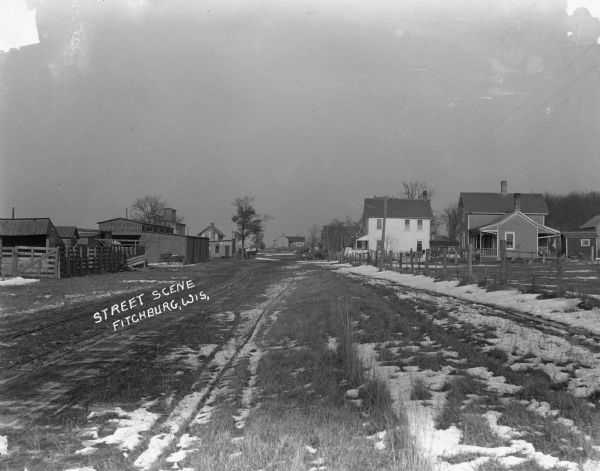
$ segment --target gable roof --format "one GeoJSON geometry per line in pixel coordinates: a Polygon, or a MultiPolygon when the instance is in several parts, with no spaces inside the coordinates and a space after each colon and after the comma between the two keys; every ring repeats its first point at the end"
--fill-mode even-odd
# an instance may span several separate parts
{"type": "Polygon", "coordinates": [[[305,242],[305,237],[303,236],[286,236],[286,237],[290,243],[297,242],[305,242]]]}
{"type": "MultiPolygon", "coordinates": [[[[387,218],[416,218],[429,219],[433,218],[430,200],[413,200],[397,198],[388,198],[387,203],[387,218]]],[[[374,198],[365,198],[364,203],[363,218],[367,219],[372,218],[383,218],[384,200],[382,197],[376,197],[374,198]]]]}
{"type": "Polygon", "coordinates": [[[49,218],[24,218],[22,219],[0,219],[0,236],[40,235],[48,235],[52,230],[57,231],[49,218]]]}
{"type": "Polygon", "coordinates": [[[480,231],[483,232],[493,233],[498,231],[500,224],[505,222],[516,217],[518,217],[526,221],[532,225],[538,227],[538,234],[540,231],[545,234],[559,235],[560,231],[536,222],[521,211],[515,211],[502,217],[491,223],[479,228],[480,231]]]}
{"type": "MultiPolygon", "coordinates": [[[[508,193],[505,195],[501,193],[471,192],[460,192],[460,199],[462,202],[463,208],[466,213],[496,213],[500,214],[514,212],[514,193],[508,193]]],[[[521,212],[533,214],[548,214],[548,209],[544,198],[542,194],[521,194],[520,199],[521,212]]]]}
{"type": "Polygon", "coordinates": [[[581,228],[579,229],[595,229],[598,224],[600,224],[600,215],[597,215],[593,217],[588,221],[579,227],[581,228]]]}
{"type": "Polygon", "coordinates": [[[55,226],[61,238],[72,238],[74,237],[79,238],[79,234],[76,226],[55,226]]]}
{"type": "Polygon", "coordinates": [[[198,235],[200,235],[209,230],[211,230],[218,234],[220,236],[224,237],[225,235],[224,233],[217,228],[216,227],[214,224],[215,223],[212,223],[203,230],[198,233],[198,235]]]}

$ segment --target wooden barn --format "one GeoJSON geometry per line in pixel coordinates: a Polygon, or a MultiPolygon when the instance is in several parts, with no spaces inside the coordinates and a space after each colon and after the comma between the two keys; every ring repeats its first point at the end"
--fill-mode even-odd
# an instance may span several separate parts
{"type": "Polygon", "coordinates": [[[14,219],[0,219],[0,247],[4,248],[9,247],[23,246],[30,247],[52,247],[63,246],[64,244],[58,231],[49,218],[18,218],[14,219]]]}
{"type": "Polygon", "coordinates": [[[187,264],[207,261],[209,256],[209,238],[180,235],[175,234],[173,227],[159,225],[123,218],[116,218],[98,222],[100,231],[108,231],[112,233],[112,239],[120,242],[123,247],[144,247],[148,263],[155,263],[169,257],[176,257],[182,259],[187,264]]]}

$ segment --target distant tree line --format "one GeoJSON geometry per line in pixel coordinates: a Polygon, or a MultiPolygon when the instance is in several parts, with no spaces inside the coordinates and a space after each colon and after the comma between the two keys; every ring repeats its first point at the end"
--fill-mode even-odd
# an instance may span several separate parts
{"type": "Polygon", "coordinates": [[[596,215],[600,214],[600,192],[593,191],[583,192],[574,191],[567,194],[552,194],[547,192],[544,196],[549,212],[546,223],[549,226],[563,231],[568,230],[576,230],[583,224],[596,215]]]}

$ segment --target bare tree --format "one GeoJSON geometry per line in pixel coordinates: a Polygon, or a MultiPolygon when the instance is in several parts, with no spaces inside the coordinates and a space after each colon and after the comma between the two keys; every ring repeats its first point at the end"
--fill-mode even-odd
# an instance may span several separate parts
{"type": "MultiPolygon", "coordinates": [[[[136,220],[153,224],[162,225],[168,222],[164,215],[164,209],[168,207],[168,203],[159,196],[157,195],[147,195],[137,198],[131,206],[132,217],[136,220]]],[[[183,222],[183,218],[177,216],[175,221],[179,223],[183,222]]]]}
{"type": "Polygon", "coordinates": [[[443,224],[444,220],[444,215],[439,213],[438,211],[434,211],[433,216],[430,223],[430,238],[433,239],[437,236],[438,236],[440,231],[440,226],[443,224]]]}
{"type": "Polygon", "coordinates": [[[245,258],[245,243],[248,237],[254,235],[256,237],[258,234],[258,241],[261,242],[264,237],[264,221],[257,214],[252,204],[255,199],[252,197],[247,196],[235,198],[233,204],[235,208],[235,213],[232,217],[232,221],[236,224],[237,229],[235,232],[235,236],[241,240],[242,246],[242,258],[245,258]]]}
{"type": "Polygon", "coordinates": [[[454,203],[444,209],[442,217],[447,229],[447,234],[450,241],[455,242],[458,237],[459,221],[458,204],[454,203]]]}
{"type": "Polygon", "coordinates": [[[427,184],[426,182],[412,180],[407,182],[403,180],[402,185],[401,196],[407,199],[415,200],[418,199],[431,200],[435,193],[435,189],[427,184]]]}
{"type": "Polygon", "coordinates": [[[308,242],[310,247],[313,248],[317,246],[319,242],[320,238],[320,234],[321,230],[319,226],[315,224],[313,224],[310,229],[309,232],[308,242]]]}

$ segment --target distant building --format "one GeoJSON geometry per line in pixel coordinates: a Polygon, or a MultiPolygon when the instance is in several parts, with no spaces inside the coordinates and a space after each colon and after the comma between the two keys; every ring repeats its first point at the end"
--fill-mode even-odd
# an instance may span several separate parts
{"type": "Polygon", "coordinates": [[[143,234],[174,234],[174,229],[168,226],[152,224],[124,218],[116,218],[98,222],[99,230],[112,233],[112,238],[119,241],[123,246],[134,246],[139,245],[143,234]]]}
{"type": "Polygon", "coordinates": [[[584,230],[586,231],[566,231],[561,233],[563,253],[568,257],[591,260],[596,258],[598,249],[597,242],[597,233],[594,231],[584,230]]]}
{"type": "Polygon", "coordinates": [[[0,247],[14,247],[18,246],[37,247],[55,247],[64,245],[59,233],[49,218],[20,218],[16,219],[0,219],[0,247]]]}
{"type": "Polygon", "coordinates": [[[287,239],[289,248],[299,248],[304,246],[306,241],[304,236],[300,236],[299,235],[295,236],[286,236],[285,238],[287,239]]]}
{"type": "Polygon", "coordinates": [[[209,238],[209,251],[210,257],[232,257],[235,253],[235,240],[231,238],[227,239],[225,238],[225,234],[221,231],[211,222],[211,224],[199,233],[198,236],[209,238]]]}
{"type": "Polygon", "coordinates": [[[99,230],[112,233],[112,238],[120,242],[122,246],[129,247],[141,246],[145,248],[145,252],[148,262],[152,263],[160,261],[168,255],[180,257],[188,264],[208,260],[209,252],[209,241],[205,238],[174,234],[175,229],[169,226],[153,224],[122,218],[115,218],[98,222],[99,230]]]}
{"type": "Polygon", "coordinates": [[[500,193],[487,192],[469,193],[465,192],[460,194],[458,207],[459,227],[459,240],[461,253],[465,256],[467,247],[471,244],[476,254],[483,258],[499,259],[501,241],[506,241],[506,258],[528,258],[537,257],[540,252],[548,252],[553,248],[555,240],[560,236],[560,232],[552,228],[545,226],[545,219],[548,214],[547,205],[542,194],[533,194],[507,193],[507,181],[502,181],[500,193]]]}
{"type": "Polygon", "coordinates": [[[284,234],[280,234],[282,235],[273,240],[273,248],[288,248],[289,246],[289,242],[287,238],[286,238],[284,234]]]}
{"type": "Polygon", "coordinates": [[[588,221],[581,226],[580,225],[580,230],[588,232],[595,232],[596,244],[595,243],[596,251],[596,258],[600,257],[600,215],[596,215],[588,221]]]}
{"type": "Polygon", "coordinates": [[[66,247],[73,247],[78,245],[79,235],[77,227],[73,226],[55,226],[63,242],[66,247]]]}
{"type": "Polygon", "coordinates": [[[163,218],[164,220],[163,225],[173,228],[174,234],[184,236],[186,235],[186,224],[177,221],[176,210],[172,208],[163,208],[163,218]]]}
{"type": "MultiPolygon", "coordinates": [[[[384,246],[386,252],[408,252],[412,250],[417,252],[429,249],[431,220],[433,217],[430,200],[415,200],[396,198],[387,198],[386,227],[384,246]]],[[[381,243],[382,239],[384,211],[384,197],[375,197],[365,199],[362,220],[362,236],[358,238],[356,248],[360,249],[377,250],[381,243]]]]}
{"type": "Polygon", "coordinates": [[[111,239],[113,234],[109,231],[103,231],[96,229],[77,228],[79,236],[78,245],[82,246],[86,246],[91,249],[99,245],[98,241],[103,240],[111,239]]]}

